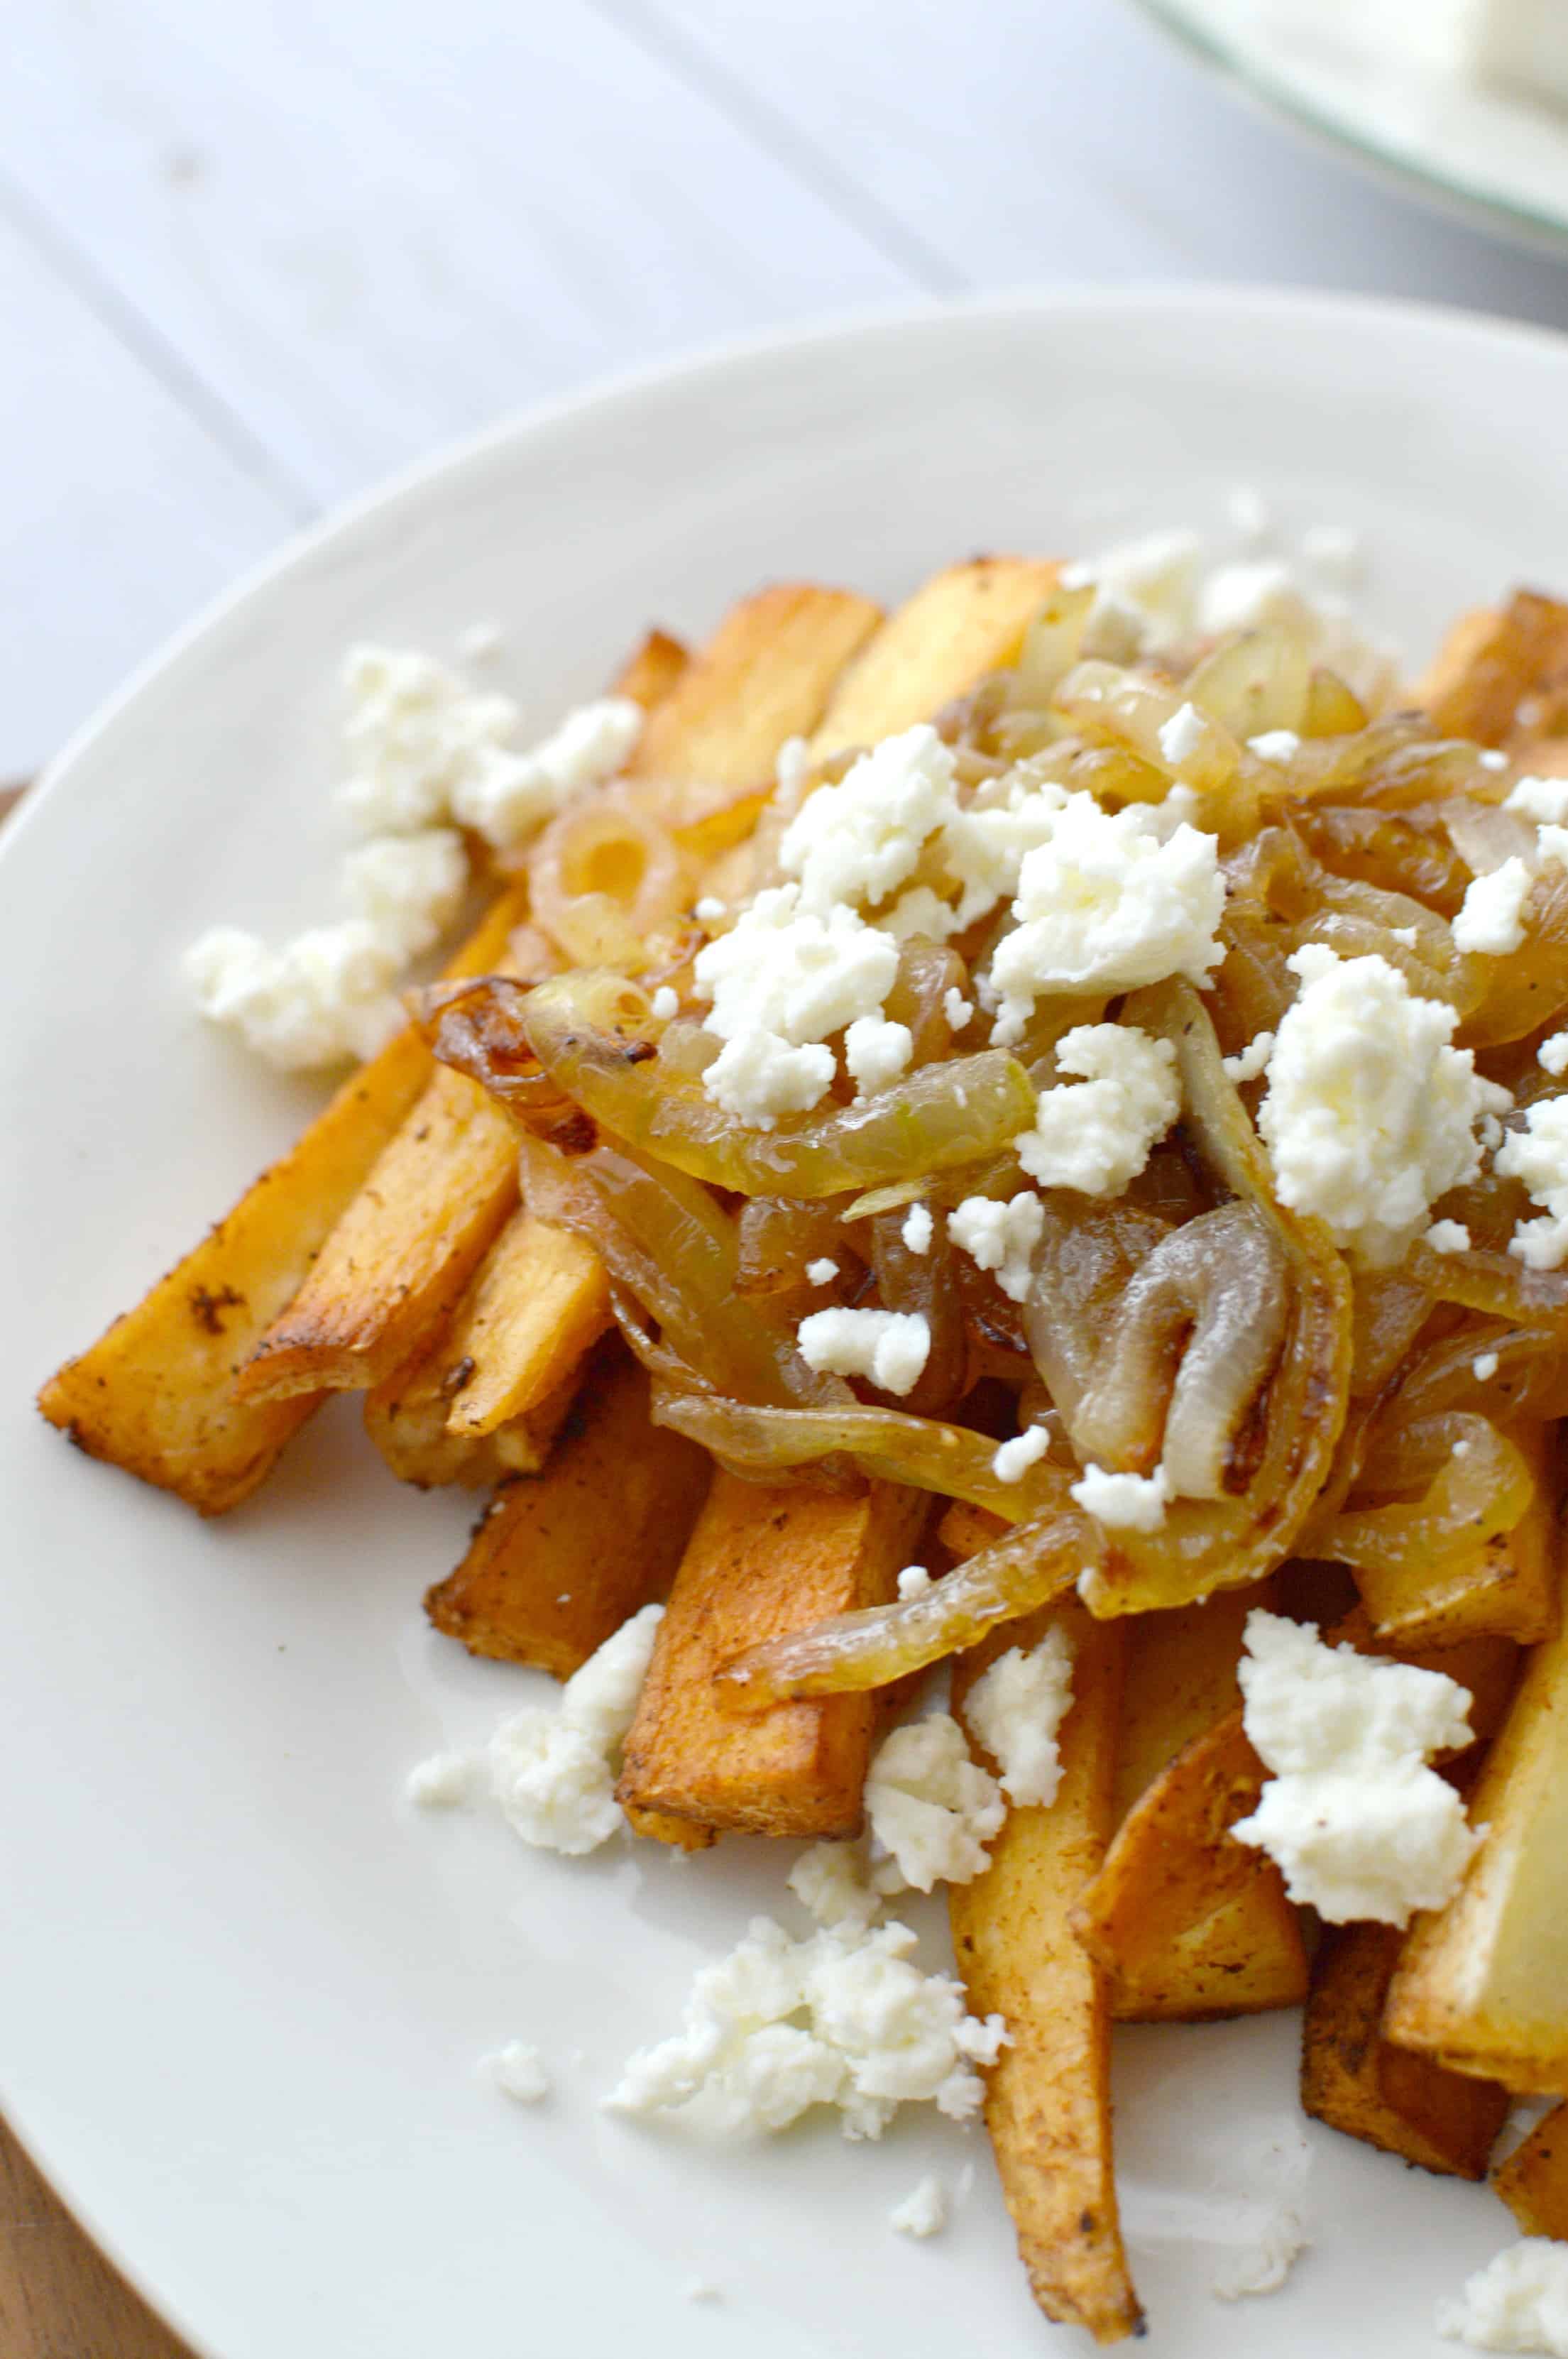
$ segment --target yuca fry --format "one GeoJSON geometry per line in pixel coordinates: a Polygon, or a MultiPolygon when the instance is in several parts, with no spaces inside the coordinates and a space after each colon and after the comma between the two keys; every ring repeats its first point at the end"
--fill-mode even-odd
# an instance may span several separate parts
{"type": "Polygon", "coordinates": [[[530,1408],[483,1436],[454,1436],[448,1428],[445,1339],[438,1334],[436,1343],[422,1345],[407,1364],[365,1395],[365,1420],[367,1435],[394,1475],[420,1488],[502,1482],[514,1473],[533,1473],[544,1465],[575,1395],[576,1369],[530,1408]]]}
{"type": "Polygon", "coordinates": [[[856,1834],[878,1706],[870,1694],[781,1704],[740,1723],[715,1701],[710,1681],[715,1666],[746,1647],[833,1613],[885,1602],[895,1593],[897,1571],[911,1559],[930,1503],[923,1495],[878,1484],[857,1496],[750,1484],[719,1472],[677,1573],[626,1751],[618,1794],[635,1825],[650,1810],[713,1826],[807,1838],[856,1834]]]}
{"type": "Polygon", "coordinates": [[[934,715],[988,674],[1016,657],[1025,630],[1054,588],[1061,567],[1052,561],[994,556],[960,563],[934,575],[885,624],[840,680],[811,740],[811,756],[818,761],[851,746],[867,745],[934,715]]]}
{"type": "Polygon", "coordinates": [[[1511,2156],[1493,2173],[1491,2184],[1514,2214],[1523,2234],[1568,2240],[1568,2104],[1558,2104],[1539,2122],[1511,2156]]]}
{"type": "Polygon", "coordinates": [[[449,1430],[454,1439],[481,1437],[530,1408],[569,1377],[611,1320],[608,1282],[598,1255],[585,1239],[534,1218],[523,1208],[507,1223],[459,1306],[441,1346],[449,1430]]]}
{"type": "MultiPolygon", "coordinates": [[[[1568,690],[1568,606],[1533,592],[1519,591],[1503,610],[1484,609],[1464,615],[1450,630],[1433,663],[1412,694],[1443,734],[1490,745],[1503,745],[1519,723],[1520,704],[1527,697],[1556,702],[1568,690]]],[[[1549,717],[1537,712],[1530,725],[1540,729],[1549,717]]]]}
{"type": "Polygon", "coordinates": [[[1115,1803],[1117,1826],[1178,1754],[1240,1704],[1236,1670],[1247,1614],[1271,1601],[1268,1586],[1220,1593],[1206,1603],[1130,1618],[1127,1633],[1122,1723],[1118,1745],[1115,1803]]]}
{"type": "Polygon", "coordinates": [[[615,678],[611,692],[639,703],[649,715],[666,701],[691,662],[691,652],[681,641],[658,627],[649,630],[615,678]]]}
{"type": "Polygon", "coordinates": [[[1110,2015],[1104,1975],[1071,1930],[1073,1905],[1103,1862],[1111,1822],[1123,1647],[1121,1625],[1096,1623],[1075,1603],[1005,1628],[954,1665],[954,1712],[963,1722],[964,1699],[978,1675],[1010,1645],[1033,1646],[1053,1623],[1068,1631],[1074,1647],[1073,1698],[1060,1735],[1062,1782],[1051,1806],[1012,1808],[993,1846],[989,1866],[971,1883],[951,1889],[950,1908],[956,1957],[973,2015],[1002,2014],[1010,2036],[987,2080],[985,2115],[1033,2297],[1048,2318],[1083,2326],[1102,2343],[1141,2332],[1143,2316],[1126,2266],[1114,2179],[1109,2071],[1110,2015]]]}
{"type": "Polygon", "coordinates": [[[1384,2006],[1403,1940],[1399,1929],[1375,1922],[1325,1929],[1313,1967],[1304,2021],[1301,2090],[1303,2111],[1327,2125],[1434,2172],[1479,2180],[1508,2110],[1508,2094],[1499,2084],[1458,2075],[1433,2060],[1394,2047],[1381,2035],[1384,2006]]]}
{"type": "Polygon", "coordinates": [[[741,602],[732,609],[651,721],[628,762],[626,776],[746,788],[772,786],[775,756],[785,740],[811,733],[822,718],[838,676],[883,621],[880,608],[863,596],[807,584],[779,584],[741,602]]]}
{"type": "Polygon", "coordinates": [[[1307,1992],[1307,1965],[1300,1928],[1276,1866],[1262,1854],[1229,1839],[1229,1828],[1256,1807],[1266,1772],[1246,1736],[1239,1706],[1186,1745],[1135,1805],[1109,1846],[1103,1866],[1073,1911],[1073,1929],[1108,1976],[1114,2011],[1121,2019],[1217,2017],[1298,2004],[1307,1992]]]}
{"type": "Polygon", "coordinates": [[[1568,1988],[1568,1632],[1562,1630],[1533,1652],[1509,1712],[1481,1772],[1470,1805],[1471,1822],[1487,1831],[1455,1896],[1443,1909],[1419,1917],[1410,1930],[1390,1992],[1384,2030],[1390,2040],[1522,2093],[1568,2094],[1568,2038],[1562,2017],[1562,1993],[1568,1988]]]}
{"type": "Polygon", "coordinates": [[[483,1656],[536,1666],[565,1680],[635,1612],[664,1593],[673,1576],[711,1478],[711,1462],[698,1446],[648,1420],[648,1378],[618,1347],[606,1346],[590,1365],[557,1447],[541,1474],[505,1483],[477,1526],[463,1561],[425,1597],[426,1611],[435,1627],[483,1656]]]}
{"type": "MultiPolygon", "coordinates": [[[[308,1390],[286,1399],[241,1404],[232,1397],[234,1376],[272,1320],[294,1296],[343,1212],[431,1078],[432,1063],[420,1035],[410,1026],[345,1082],[288,1154],[266,1171],[200,1244],[86,1352],[65,1364],[42,1388],[38,1402],[44,1415],[87,1451],[180,1497],[206,1516],[235,1507],[264,1480],[285,1443],[319,1405],[321,1393],[308,1390]]],[[[448,966],[449,975],[484,973],[496,963],[527,906],[520,887],[506,892],[448,966]]]]}

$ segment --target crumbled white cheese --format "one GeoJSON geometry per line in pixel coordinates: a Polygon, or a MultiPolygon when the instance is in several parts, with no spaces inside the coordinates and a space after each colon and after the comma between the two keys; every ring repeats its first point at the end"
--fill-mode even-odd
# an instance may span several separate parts
{"type": "Polygon", "coordinates": [[[1287,763],[1299,752],[1302,741],[1296,733],[1288,729],[1276,729],[1255,736],[1247,741],[1248,749],[1262,760],[1276,764],[1287,763]]]}
{"type": "Polygon", "coordinates": [[[987,1864],[985,1846],[1002,1824],[1007,1810],[996,1780],[971,1757],[962,1728],[948,1712],[936,1712],[892,1730],[873,1756],[865,1788],[866,1812],[873,1839],[888,1855],[898,1879],[878,1875],[879,1888],[895,1891],[910,1886],[929,1893],[937,1882],[967,1883],[987,1864]]]}
{"type": "Polygon", "coordinates": [[[916,1564],[912,1564],[902,1569],[897,1576],[897,1590],[899,1600],[905,1602],[929,1594],[933,1585],[932,1576],[925,1567],[916,1564]]]}
{"type": "MultiPolygon", "coordinates": [[[[1526,775],[1516,782],[1501,805],[1504,810],[1516,811],[1538,824],[1568,825],[1568,777],[1544,777],[1526,775]]],[[[1489,756],[1483,753],[1482,763],[1487,766],[1507,767],[1507,756],[1489,756]]]]}
{"type": "Polygon", "coordinates": [[[1452,1897],[1479,1841],[1455,1789],[1429,1766],[1432,1756],[1468,1744],[1470,1694],[1447,1676],[1322,1643],[1315,1629],[1257,1609],[1248,1616],[1240,1677],[1247,1734],[1270,1774],[1254,1815],[1232,1827],[1234,1837],[1266,1851],[1282,1870],[1290,1896],[1334,1923],[1370,1919],[1403,1927],[1416,1909],[1440,1908],[1452,1897]]]}
{"type": "Polygon", "coordinates": [[[493,692],[476,691],[432,658],[419,652],[362,644],[348,651],[342,678],[348,703],[343,734],[349,775],[338,796],[344,810],[368,832],[408,832],[425,829],[450,818],[457,782],[489,758],[506,758],[503,749],[518,724],[518,710],[509,699],[493,692]]]}
{"type": "Polygon", "coordinates": [[[1107,1529],[1126,1528],[1147,1533],[1160,1529],[1166,1519],[1166,1510],[1172,1494],[1169,1477],[1162,1464],[1149,1476],[1106,1471],[1091,1462],[1081,1479],[1070,1488],[1070,1496],[1107,1529]]]}
{"type": "Polygon", "coordinates": [[[1204,718],[1191,702],[1184,702],[1158,731],[1158,742],[1162,758],[1174,769],[1179,769],[1203,745],[1206,732],[1204,718]]]}
{"type": "Polygon", "coordinates": [[[694,906],[693,914],[698,921],[705,926],[711,926],[722,922],[727,913],[727,906],[722,898],[710,895],[699,897],[694,906]]]}
{"type": "Polygon", "coordinates": [[[1497,1148],[1493,1165],[1499,1176],[1519,1180],[1546,1217],[1517,1223],[1508,1250],[1532,1270],[1557,1269],[1568,1256],[1568,1094],[1536,1101],[1526,1112],[1523,1127],[1510,1131],[1497,1148]]]}
{"type": "Polygon", "coordinates": [[[485,746],[460,772],[452,788],[451,815],[499,849],[516,844],[544,823],[577,792],[606,782],[623,767],[643,726],[643,711],[632,699],[608,698],[575,709],[543,742],[522,753],[485,746]]]}
{"type": "Polygon", "coordinates": [[[1417,928],[1412,926],[1389,929],[1390,938],[1408,949],[1415,950],[1419,939],[1417,928]]]}
{"type": "Polygon", "coordinates": [[[650,1005],[652,1013],[655,1018],[661,1021],[670,1021],[678,1015],[680,1003],[678,995],[671,986],[666,984],[659,987],[653,994],[650,1005]]]}
{"type": "Polygon", "coordinates": [[[1228,1077],[1238,1085],[1257,1078],[1266,1071],[1275,1046],[1276,1035],[1271,1031],[1266,1030],[1259,1033],[1240,1051],[1223,1060],[1225,1070],[1228,1077]]]}
{"type": "Polygon", "coordinates": [[[791,803],[798,796],[811,767],[809,740],[798,734],[785,740],[776,754],[774,766],[775,783],[780,798],[791,803]]]}
{"type": "Polygon", "coordinates": [[[1478,756],[1480,765],[1484,769],[1496,773],[1506,772],[1510,764],[1506,752],[1497,749],[1484,749],[1478,756]]]}
{"type": "Polygon", "coordinates": [[[815,1287],[824,1286],[832,1282],[839,1274],[839,1267],[836,1262],[828,1257],[824,1256],[813,1260],[806,1265],[805,1274],[809,1283],[815,1287]]]}
{"type": "Polygon", "coordinates": [[[485,2061],[497,2088],[519,2104],[536,2104],[547,2095],[551,2085],[538,2046],[514,2039],[485,2061]]]}
{"type": "Polygon", "coordinates": [[[818,1925],[828,1928],[846,1926],[864,1932],[881,1912],[882,1897],[868,1880],[864,1846],[853,1842],[822,1842],[800,1854],[788,1876],[788,1886],[818,1925]]]}
{"type": "Polygon", "coordinates": [[[1372,1266],[1399,1259],[1424,1224],[1432,1201],[1477,1172],[1481,1154],[1474,1134],[1478,1120],[1509,1103],[1507,1093],[1475,1075],[1473,1053],[1449,1046],[1457,1019],[1451,1006],[1412,995],[1403,976],[1378,955],[1342,961],[1323,945],[1310,943],[1287,961],[1304,985],[1280,1022],[1259,1117],[1282,1202],[1323,1219],[1337,1244],[1372,1266]]]}
{"type": "Polygon", "coordinates": [[[1023,1190],[1006,1201],[979,1196],[965,1198],[947,1218],[949,1239],[974,1259],[979,1268],[995,1273],[1001,1290],[1014,1302],[1025,1301],[1030,1287],[1032,1256],[1043,1233],[1046,1212],[1038,1196],[1023,1190]]]}
{"type": "Polygon", "coordinates": [[[613,1790],[617,1754],[634,1717],[664,1608],[657,1604],[645,1607],[623,1625],[564,1685],[554,1706],[527,1708],[503,1722],[489,1742],[488,1765],[494,1796],[509,1822],[526,1843],[576,1856],[596,1848],[626,1823],[613,1790]]]}
{"type": "Polygon", "coordinates": [[[1486,2351],[1547,2354],[1551,2359],[1568,2359],[1568,2245],[1541,2235],[1519,2239],[1465,2281],[1461,2298],[1439,2301],[1435,2321],[1440,2334],[1486,2351]]]}
{"type": "Polygon", "coordinates": [[[938,2234],[946,2224],[948,2214],[947,2198],[941,2182],[934,2175],[927,2175],[920,2180],[909,2194],[889,2211],[888,2221],[893,2231],[913,2238],[923,2239],[938,2234]]]}
{"type": "Polygon", "coordinates": [[[416,1765],[408,1776],[404,1790],[409,1801],[422,1808],[437,1810],[460,1808],[472,1799],[477,1765],[472,1756],[451,1751],[437,1754],[416,1765]]]}
{"type": "Polygon", "coordinates": [[[1008,1484],[1020,1480],[1025,1473],[1045,1456],[1049,1448],[1049,1435],[1042,1426],[1030,1426],[1016,1436],[1000,1444],[992,1458],[992,1472],[998,1481],[1008,1484]]]}
{"type": "Polygon", "coordinates": [[[1497,1375],[1499,1364],[1499,1357],[1496,1352],[1489,1352],[1476,1356],[1472,1363],[1472,1371],[1476,1382],[1488,1382],[1497,1375]]]}
{"type": "Polygon", "coordinates": [[[1074,1027],[1056,1046],[1058,1071],[1085,1078],[1040,1092],[1038,1098],[1035,1125],[1012,1142],[1021,1167],[1035,1181],[1098,1196],[1120,1195],[1146,1165],[1151,1149],[1176,1119],[1181,1107],[1174,1047],[1129,1025],[1110,1023],[1074,1027]]]}
{"type": "Polygon", "coordinates": [[[943,1013],[950,1030],[955,1033],[966,1027],[974,1015],[974,1007],[957,986],[950,986],[943,995],[943,1013]]]}
{"type": "Polygon", "coordinates": [[[993,952],[989,981],[998,1002],[994,1040],[1004,1047],[1021,1038],[1035,1002],[1043,992],[1118,992],[1181,973],[1201,984],[1224,955],[1215,935],[1224,910],[1225,888],[1214,839],[1181,823],[1162,842],[1151,832],[1138,807],[1108,814],[1086,793],[1073,793],[1055,815],[1049,838],[1024,856],[1012,912],[1017,922],[993,952]]]}
{"type": "Polygon", "coordinates": [[[856,1084],[857,1096],[866,1097],[887,1087],[907,1069],[914,1051],[911,1029],[899,1022],[863,1016],[849,1026],[844,1038],[844,1067],[856,1084]]]}
{"type": "Polygon", "coordinates": [[[965,1718],[975,1735],[998,1765],[1002,1788],[1014,1806],[1048,1805],[1055,1799],[1062,1774],[1058,1740],[1060,1728],[1072,1706],[1073,1647],[1062,1627],[1053,1625],[1031,1650],[1015,1647],[997,1658],[970,1690],[964,1704],[965,1718]]]}
{"type": "Polygon", "coordinates": [[[1462,907],[1453,920],[1452,930],[1454,946],[1463,952],[1506,956],[1519,949],[1526,936],[1522,915],[1533,881],[1531,867],[1523,857],[1514,856],[1504,861],[1498,868],[1475,877],[1466,890],[1462,907]]]}
{"type": "Polygon", "coordinates": [[[950,1977],[924,1974],[910,1960],[917,1938],[909,1928],[892,1923],[858,1934],[853,1928],[825,1929],[800,1942],[768,1918],[758,1918],[733,1952],[696,1975],[680,2034],[632,2056],[607,2104],[639,2116],[691,2107],[715,2127],[762,2132],[780,2130],[815,2104],[837,2105],[848,2137],[879,2137],[903,2103],[931,2102],[954,2120],[971,2119],[980,2107],[985,2088],[976,2067],[993,2064],[1007,2034],[1000,2016],[982,2022],[965,2014],[962,1984],[950,1977]]]}
{"type": "Polygon", "coordinates": [[[884,1391],[900,1396],[911,1390],[924,1370],[931,1348],[930,1325],[924,1314],[835,1308],[810,1314],[799,1324],[798,1346],[808,1365],[816,1372],[866,1377],[884,1391]]]}
{"type": "Polygon", "coordinates": [[[1432,1250],[1441,1255],[1450,1255],[1470,1251],[1471,1236],[1466,1224],[1452,1220],[1443,1220],[1432,1223],[1425,1232],[1421,1241],[1432,1250]]]}
{"type": "Polygon", "coordinates": [[[1204,554],[1201,537],[1192,529],[1156,532],[1107,549],[1086,564],[1063,571],[1062,586],[1072,588],[1093,582],[1096,593],[1084,642],[1084,653],[1116,662],[1134,661],[1140,654],[1158,652],[1192,630],[1204,554]]]}
{"type": "Polygon", "coordinates": [[[703,1027],[725,1044],[703,1076],[703,1088],[724,1109],[757,1126],[770,1126],[779,1113],[809,1110],[821,1100],[836,1070],[826,1038],[866,1017],[880,1025],[883,1002],[897,975],[898,949],[891,938],[844,907],[832,908],[825,917],[801,911],[796,885],[763,890],[741,913],[732,929],[706,944],[692,964],[695,986],[712,1004],[703,1027]]]}
{"type": "Polygon", "coordinates": [[[460,910],[468,881],[468,856],[461,835],[453,830],[437,828],[403,835],[375,836],[347,854],[343,868],[343,890],[354,915],[371,924],[398,962],[412,959],[431,947],[449,928],[460,910]]]}
{"type": "Polygon", "coordinates": [[[929,724],[922,723],[885,740],[856,760],[837,785],[821,788],[806,800],[779,842],[779,863],[784,875],[800,879],[800,908],[823,918],[842,904],[861,904],[869,908],[886,900],[912,875],[927,842],[952,814],[955,764],[953,753],[929,724]]]}
{"type": "Polygon", "coordinates": [[[1550,1037],[1542,1042],[1537,1053],[1537,1061],[1546,1072],[1553,1077],[1561,1077],[1568,1069],[1568,1029],[1550,1037]]]}
{"type": "Polygon", "coordinates": [[[929,1252],[934,1236],[934,1221],[929,1207],[921,1201],[910,1205],[900,1230],[901,1240],[909,1251],[922,1256],[929,1252]]]}
{"type": "Polygon", "coordinates": [[[305,1071],[376,1054],[406,1021],[393,988],[402,962],[376,928],[360,918],[309,930],[273,951],[251,933],[229,927],[212,929],[191,945],[183,959],[183,975],[198,1012],[210,1021],[234,1029],[251,1049],[282,1070],[305,1071]]]}
{"type": "Polygon", "coordinates": [[[1288,2205],[1271,2205],[1256,2239],[1239,2250],[1215,2272],[1212,2290],[1217,2299],[1229,2301],[1276,2292],[1283,2287],[1296,2260],[1309,2247],[1310,2240],[1299,2212],[1288,2205]]]}

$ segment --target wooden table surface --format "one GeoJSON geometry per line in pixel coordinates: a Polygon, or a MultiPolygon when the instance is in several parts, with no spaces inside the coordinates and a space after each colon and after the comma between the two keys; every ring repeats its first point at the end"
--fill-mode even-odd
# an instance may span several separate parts
{"type": "MultiPolygon", "coordinates": [[[[63,0],[0,0],[0,783],[32,772],[133,666],[205,600],[326,508],[500,414],[710,340],[859,307],[939,299],[1031,282],[1228,277],[1379,289],[1568,323],[1568,272],[1422,211],[1235,102],[1122,0],[172,0],[121,11],[63,0]]],[[[179,2348],[100,2262],[13,2146],[0,2147],[0,2348],[5,2359],[170,2359],[179,2348]]]]}

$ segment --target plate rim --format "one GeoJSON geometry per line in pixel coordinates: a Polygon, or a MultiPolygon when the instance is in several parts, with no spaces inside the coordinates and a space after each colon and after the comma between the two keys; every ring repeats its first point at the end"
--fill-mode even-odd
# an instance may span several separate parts
{"type": "MultiPolygon", "coordinates": [[[[382,478],[289,536],[163,640],[76,727],[42,771],[0,839],[0,864],[15,860],[42,806],[70,790],[72,772],[149,686],[244,605],[343,537],[439,483],[550,429],[780,355],[846,352],[868,336],[911,332],[961,336],[975,326],[1045,319],[1218,316],[1392,328],[1398,334],[1455,340],[1462,347],[1507,347],[1568,371],[1568,332],[1446,304],[1356,291],[1178,279],[989,290],[957,302],[919,300],[851,309],[708,342],[684,352],[594,376],[582,386],[506,413],[382,478]]],[[[174,2292],[158,2284],[77,2187],[66,2140],[38,2132],[0,2058],[0,2111],[11,2134],[68,2214],[153,2314],[200,2359],[227,2358],[188,2318],[174,2292]]]]}
{"type": "Polygon", "coordinates": [[[1500,191],[1494,183],[1465,174],[1447,175],[1406,147],[1374,136],[1362,125],[1304,97],[1295,82],[1271,66],[1267,58],[1194,11],[1193,0],[1130,0],[1133,7],[1184,52],[1258,112],[1283,123],[1310,145],[1352,165],[1392,192],[1414,197],[1460,224],[1519,245],[1561,262],[1568,249],[1568,203],[1561,213],[1544,212],[1500,191]]]}

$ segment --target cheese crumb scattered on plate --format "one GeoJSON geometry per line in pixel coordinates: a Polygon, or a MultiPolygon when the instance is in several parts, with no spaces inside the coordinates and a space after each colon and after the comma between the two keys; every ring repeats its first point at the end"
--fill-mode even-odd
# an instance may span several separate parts
{"type": "Polygon", "coordinates": [[[518,2104],[533,2104],[541,2101],[550,2092],[550,2082],[538,2046],[514,2039],[485,2061],[497,2088],[518,2104]]]}
{"type": "Polygon", "coordinates": [[[919,2181],[909,2194],[889,2211],[887,2223],[895,2232],[915,2239],[926,2239],[941,2232],[948,2220],[948,2201],[942,2185],[934,2174],[929,2174],[919,2181]]]}
{"type": "Polygon", "coordinates": [[[1568,2359],[1568,2245],[1538,2235],[1519,2239],[1466,2280],[1460,2298],[1443,2299],[1437,2306],[1436,2323],[1440,2334],[1486,2351],[1548,2354],[1552,2359],[1568,2359]]]}

